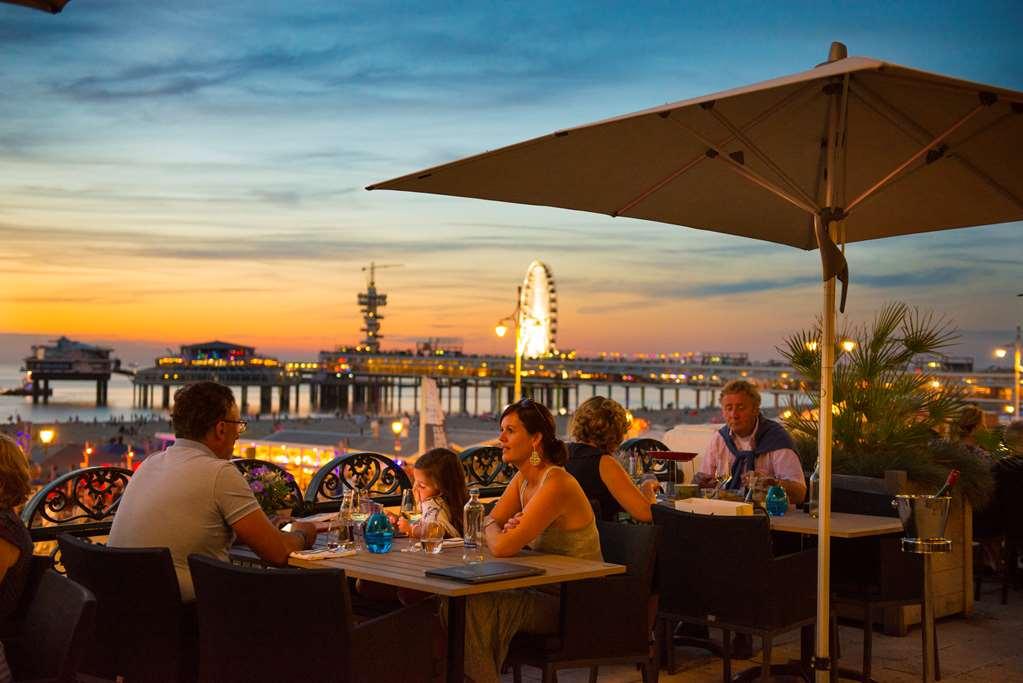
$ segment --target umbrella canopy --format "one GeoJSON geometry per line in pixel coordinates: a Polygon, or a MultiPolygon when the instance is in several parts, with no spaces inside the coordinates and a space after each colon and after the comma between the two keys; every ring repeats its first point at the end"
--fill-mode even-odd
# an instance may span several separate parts
{"type": "Polygon", "coordinates": [[[0,0],[0,2],[19,5],[55,14],[60,13],[70,0],[0,0]]]}
{"type": "Polygon", "coordinates": [[[806,249],[820,248],[823,274],[819,453],[821,474],[818,558],[817,680],[826,680],[829,667],[831,416],[834,363],[835,279],[848,282],[848,268],[834,241],[853,242],[884,237],[1021,220],[1023,216],[1023,93],[945,77],[867,58],[847,57],[844,44],[834,43],[827,62],[805,72],[562,131],[369,186],[373,189],[405,190],[566,208],[657,221],[759,239],[806,249]]]}
{"type": "Polygon", "coordinates": [[[659,107],[558,132],[376,184],[368,188],[433,193],[557,207],[650,220],[754,238],[807,249],[818,246],[809,219],[823,208],[824,168],[822,149],[827,133],[829,107],[844,98],[844,161],[838,168],[837,189],[844,189],[845,238],[847,242],[1023,219],[1023,175],[1019,172],[1023,145],[1023,93],[939,76],[868,58],[853,57],[838,60],[798,74],[659,107]],[[877,190],[869,190],[894,171],[894,178],[877,190]]]}

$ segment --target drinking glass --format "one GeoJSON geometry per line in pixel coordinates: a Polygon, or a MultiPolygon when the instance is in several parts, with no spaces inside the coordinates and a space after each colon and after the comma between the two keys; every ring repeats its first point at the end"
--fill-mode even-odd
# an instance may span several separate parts
{"type": "Polygon", "coordinates": [[[402,518],[406,519],[410,526],[408,547],[403,549],[402,552],[417,552],[421,549],[414,543],[414,525],[420,522],[422,515],[420,504],[416,498],[412,489],[405,489],[402,494],[402,499],[399,512],[402,518]]]}
{"type": "Polygon", "coordinates": [[[372,502],[369,497],[368,492],[357,487],[352,490],[352,506],[350,515],[352,532],[353,537],[362,536],[364,524],[372,513],[372,502]]]}
{"type": "Polygon", "coordinates": [[[352,492],[345,492],[338,514],[328,527],[327,548],[332,551],[341,550],[355,550],[355,541],[353,523],[351,518],[353,497],[352,492]]]}
{"type": "Polygon", "coordinates": [[[444,528],[439,522],[433,521],[428,521],[421,524],[421,529],[422,533],[421,544],[424,551],[432,554],[436,554],[440,553],[443,547],[444,533],[444,528]]]}

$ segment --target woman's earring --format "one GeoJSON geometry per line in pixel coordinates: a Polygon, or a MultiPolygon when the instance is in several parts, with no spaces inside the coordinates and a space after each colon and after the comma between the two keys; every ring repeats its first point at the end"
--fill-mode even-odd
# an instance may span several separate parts
{"type": "Polygon", "coordinates": [[[540,464],[541,460],[540,454],[534,449],[533,449],[529,459],[530,464],[534,466],[538,466],[540,464]]]}

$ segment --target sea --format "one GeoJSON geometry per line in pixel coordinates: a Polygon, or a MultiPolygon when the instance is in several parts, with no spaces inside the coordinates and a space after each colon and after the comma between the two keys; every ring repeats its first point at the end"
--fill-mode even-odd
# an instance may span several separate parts
{"type": "MultiPolygon", "coordinates": [[[[160,409],[143,409],[132,405],[133,390],[131,377],[115,374],[111,378],[108,388],[108,406],[95,407],[95,382],[56,381],[50,384],[53,394],[47,404],[33,404],[31,396],[0,396],[0,422],[24,420],[38,423],[65,421],[76,418],[82,421],[128,420],[140,416],[166,416],[167,411],[160,409]]],[[[0,389],[21,387],[24,375],[18,364],[0,364],[0,389]]],[[[308,386],[303,386],[299,392],[297,405],[293,394],[289,418],[320,415],[310,404],[308,386]]],[[[477,405],[471,388],[467,397],[468,410],[484,414],[493,413],[489,391],[484,387],[480,391],[477,405]]],[[[415,393],[412,387],[403,387],[394,407],[397,413],[416,413],[415,393]]],[[[660,409],[660,395],[656,387],[649,387],[645,393],[645,408],[660,409]]],[[[696,405],[696,393],[688,388],[680,388],[679,405],[683,408],[696,405]]],[[[626,406],[625,385],[611,385],[609,397],[626,406]]],[[[631,385],[627,408],[634,409],[641,408],[639,386],[631,385]]],[[[445,390],[441,398],[442,408],[448,413],[450,408],[457,410],[459,403],[457,390],[450,403],[445,390]]],[[[590,397],[594,389],[583,384],[579,391],[579,402],[590,397]]],[[[665,388],[665,404],[674,403],[675,393],[672,388],[665,388]]],[[[249,388],[249,402],[258,404],[258,389],[249,388]]],[[[597,395],[608,396],[608,385],[600,384],[595,387],[597,395]]],[[[250,405],[250,413],[255,413],[257,406],[250,405]]],[[[705,406],[708,399],[705,393],[702,398],[705,406]]],[[[572,401],[574,406],[576,394],[572,392],[572,401]]],[[[275,393],[274,404],[276,409],[277,398],[275,393]]]]}

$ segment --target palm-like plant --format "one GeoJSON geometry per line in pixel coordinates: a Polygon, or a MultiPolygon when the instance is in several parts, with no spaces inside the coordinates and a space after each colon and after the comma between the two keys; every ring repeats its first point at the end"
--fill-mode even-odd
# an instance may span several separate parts
{"type": "MultiPolygon", "coordinates": [[[[910,362],[919,355],[939,355],[959,338],[957,332],[946,319],[918,311],[902,303],[885,304],[871,324],[844,331],[836,345],[833,396],[833,472],[882,477],[885,470],[904,469],[911,480],[938,487],[952,467],[961,470],[960,487],[975,506],[984,504],[991,488],[991,477],[986,465],[957,444],[939,439],[938,435],[965,405],[963,389],[910,369],[910,362]]],[[[817,455],[819,388],[821,374],[820,323],[813,329],[794,333],[779,350],[802,378],[801,386],[808,394],[810,407],[793,405],[784,421],[796,444],[805,468],[812,468],[817,455]]]]}

